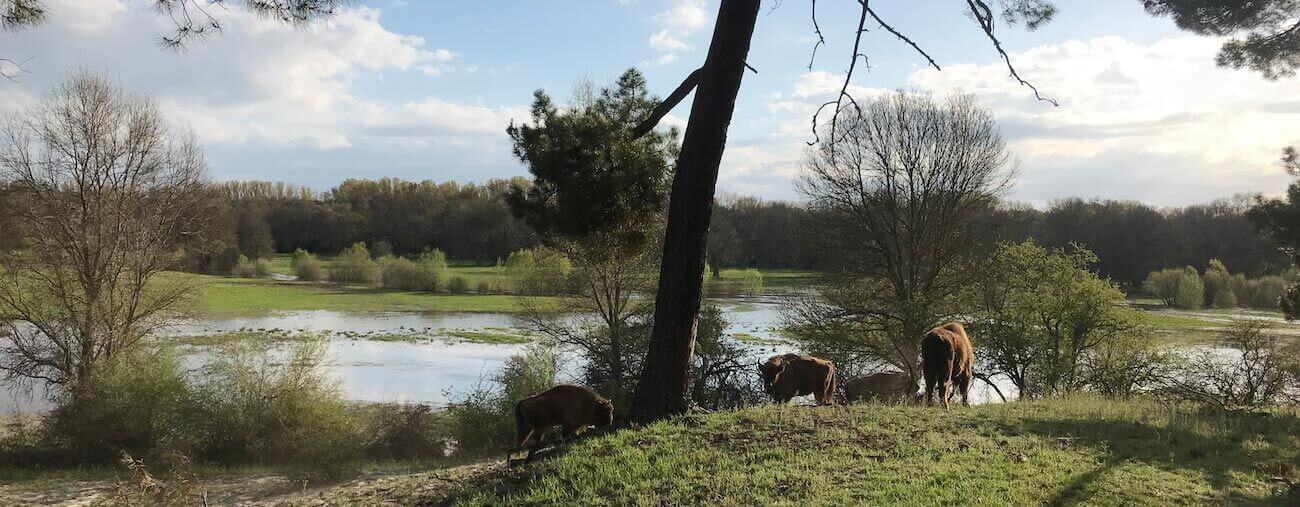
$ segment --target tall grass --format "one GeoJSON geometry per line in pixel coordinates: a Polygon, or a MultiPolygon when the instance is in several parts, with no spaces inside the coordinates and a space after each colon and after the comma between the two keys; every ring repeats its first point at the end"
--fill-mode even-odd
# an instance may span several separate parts
{"type": "Polygon", "coordinates": [[[704,284],[704,289],[707,294],[713,296],[761,296],[763,292],[763,275],[759,270],[750,268],[741,270],[730,270],[720,277],[706,277],[704,284]]]}

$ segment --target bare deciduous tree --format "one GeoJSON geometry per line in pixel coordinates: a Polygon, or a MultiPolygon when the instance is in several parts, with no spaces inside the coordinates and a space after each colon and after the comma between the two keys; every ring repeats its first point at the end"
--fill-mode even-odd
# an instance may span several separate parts
{"type": "Polygon", "coordinates": [[[919,340],[930,327],[951,316],[952,298],[969,279],[973,270],[963,268],[981,245],[976,220],[991,209],[999,195],[1007,189],[1014,173],[1005,143],[989,112],[978,107],[970,96],[956,95],[941,103],[927,95],[898,92],[865,103],[860,113],[853,109],[836,124],[835,143],[823,144],[810,153],[798,184],[822,228],[820,235],[828,250],[842,252],[840,275],[824,292],[825,302],[804,307],[794,315],[795,323],[852,333],[859,348],[877,360],[892,364],[916,378],[919,340]]]}
{"type": "Polygon", "coordinates": [[[25,206],[15,211],[26,240],[26,247],[0,255],[0,319],[5,331],[0,343],[0,370],[7,379],[39,380],[70,387],[87,378],[101,360],[131,348],[150,332],[162,325],[194,287],[182,279],[157,276],[177,259],[183,245],[201,240],[211,213],[205,213],[206,166],[200,150],[191,138],[174,136],[152,102],[125,94],[104,77],[82,72],[55,89],[45,103],[9,118],[0,130],[0,173],[13,191],[22,195],[25,206]]]}

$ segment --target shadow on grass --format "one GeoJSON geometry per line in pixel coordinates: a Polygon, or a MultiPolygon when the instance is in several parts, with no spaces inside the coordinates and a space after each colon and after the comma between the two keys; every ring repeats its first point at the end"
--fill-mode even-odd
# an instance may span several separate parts
{"type": "Polygon", "coordinates": [[[1300,433],[1300,419],[1294,415],[1225,414],[1204,413],[1173,420],[1163,427],[1132,420],[1031,419],[1024,422],[1023,429],[1049,438],[1070,437],[1076,446],[1092,446],[1107,457],[1099,467],[1077,478],[1059,492],[1050,503],[1054,505],[1075,505],[1088,499],[1089,491],[1107,474],[1125,463],[1137,462],[1171,471],[1187,470],[1201,474],[1215,491],[1224,493],[1222,500],[1237,505],[1270,505],[1300,501],[1300,492],[1276,482],[1272,486],[1273,495],[1264,498],[1246,497],[1228,490],[1239,486],[1232,474],[1262,475],[1266,481],[1278,477],[1291,481],[1298,479],[1293,437],[1300,433]]]}

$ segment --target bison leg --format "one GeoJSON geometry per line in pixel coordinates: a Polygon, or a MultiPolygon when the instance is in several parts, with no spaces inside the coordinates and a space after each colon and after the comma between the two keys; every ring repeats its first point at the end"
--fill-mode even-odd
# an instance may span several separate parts
{"type": "Polygon", "coordinates": [[[957,381],[958,385],[958,389],[962,397],[963,406],[970,407],[969,398],[969,392],[972,382],[972,375],[966,374],[959,377],[957,381]]]}
{"type": "Polygon", "coordinates": [[[944,409],[949,409],[950,398],[952,393],[952,382],[949,378],[942,381],[940,388],[940,400],[944,409]]]}
{"type": "Polygon", "coordinates": [[[927,372],[925,379],[925,402],[927,406],[934,406],[934,394],[936,387],[936,381],[935,377],[927,372]]]}

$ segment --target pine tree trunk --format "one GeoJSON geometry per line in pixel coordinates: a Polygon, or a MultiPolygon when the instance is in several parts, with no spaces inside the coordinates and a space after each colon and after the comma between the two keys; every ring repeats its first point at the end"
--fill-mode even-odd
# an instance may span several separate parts
{"type": "Polygon", "coordinates": [[[722,0],[709,51],[700,74],[673,181],[651,339],[634,404],[634,418],[640,422],[649,422],[686,411],[689,399],[689,373],[701,296],[707,237],[719,167],[743,74],[759,7],[759,0],[722,0]]]}

